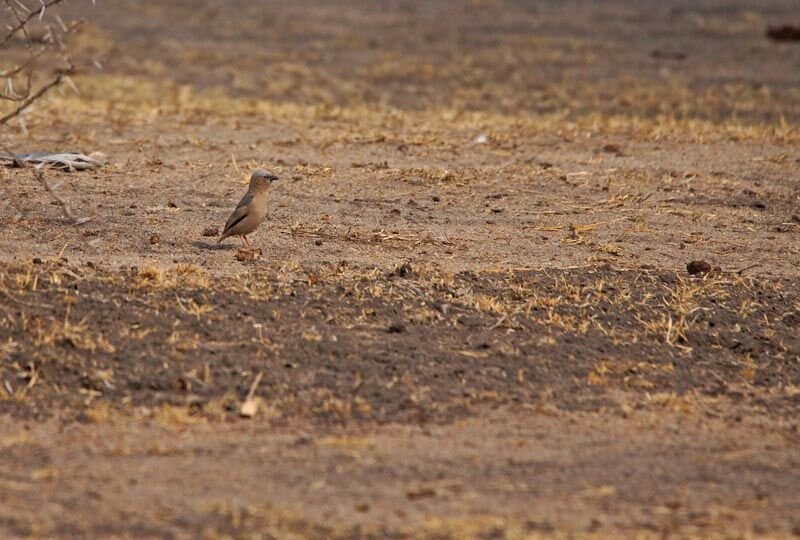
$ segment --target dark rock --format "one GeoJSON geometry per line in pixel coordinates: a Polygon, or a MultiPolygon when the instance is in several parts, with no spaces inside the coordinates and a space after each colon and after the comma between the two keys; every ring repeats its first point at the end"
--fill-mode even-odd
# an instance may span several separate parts
{"type": "Polygon", "coordinates": [[[709,262],[702,260],[698,260],[696,261],[692,261],[687,264],[687,271],[690,275],[703,274],[711,272],[712,268],[711,264],[709,262]]]}

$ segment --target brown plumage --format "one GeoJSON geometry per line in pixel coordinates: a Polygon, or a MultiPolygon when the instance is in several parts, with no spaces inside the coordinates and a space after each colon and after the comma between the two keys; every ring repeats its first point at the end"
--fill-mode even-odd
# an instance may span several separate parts
{"type": "Polygon", "coordinates": [[[270,184],[279,177],[265,170],[259,169],[252,173],[248,190],[229,218],[218,241],[219,242],[231,236],[240,236],[245,247],[250,248],[246,235],[255,231],[265,217],[267,212],[268,190],[270,184]]]}

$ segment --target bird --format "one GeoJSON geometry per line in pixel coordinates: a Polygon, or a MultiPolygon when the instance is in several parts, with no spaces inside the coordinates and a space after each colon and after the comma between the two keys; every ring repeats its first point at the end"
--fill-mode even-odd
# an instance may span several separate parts
{"type": "Polygon", "coordinates": [[[268,189],[271,183],[279,178],[268,170],[257,169],[251,175],[248,189],[227,221],[220,237],[218,243],[231,236],[241,236],[244,248],[252,249],[246,236],[256,230],[267,214],[267,203],[268,189]]]}

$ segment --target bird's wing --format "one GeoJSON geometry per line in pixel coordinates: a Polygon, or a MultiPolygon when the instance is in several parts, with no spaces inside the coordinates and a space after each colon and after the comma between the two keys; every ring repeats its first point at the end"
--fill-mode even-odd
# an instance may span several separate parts
{"type": "Polygon", "coordinates": [[[253,194],[247,193],[241,200],[227,221],[222,234],[223,236],[233,227],[247,217],[248,213],[248,207],[247,205],[253,201],[253,194]]]}
{"type": "Polygon", "coordinates": [[[248,192],[243,197],[238,204],[236,208],[237,210],[247,205],[251,202],[252,202],[254,197],[252,193],[248,192]]]}

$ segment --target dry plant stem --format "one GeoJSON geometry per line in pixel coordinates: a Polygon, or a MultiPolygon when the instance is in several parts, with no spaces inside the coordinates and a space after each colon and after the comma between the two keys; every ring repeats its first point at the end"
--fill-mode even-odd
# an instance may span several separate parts
{"type": "MultiPolygon", "coordinates": [[[[0,41],[0,51],[16,33],[22,32],[29,55],[28,60],[18,66],[0,72],[0,77],[9,78],[27,71],[27,87],[25,93],[18,95],[12,91],[1,97],[17,103],[17,107],[0,118],[0,126],[21,115],[35,102],[41,98],[51,89],[62,83],[75,68],[67,53],[62,37],[74,31],[83,21],[78,21],[65,28],[62,22],[63,34],[58,34],[51,29],[49,33],[51,39],[41,48],[34,50],[32,39],[28,31],[28,24],[36,17],[42,18],[47,8],[62,2],[63,0],[40,1],[37,9],[32,10],[17,0],[5,0],[5,5],[17,22],[0,41]],[[37,60],[47,51],[55,48],[61,55],[67,67],[33,93],[31,79],[32,70],[37,60]]],[[[33,168],[33,174],[48,194],[59,204],[66,219],[76,225],[90,220],[87,218],[76,218],[66,201],[58,195],[50,185],[41,169],[33,168]]],[[[19,164],[25,167],[24,163],[19,164]]]]}
{"type": "Polygon", "coordinates": [[[254,398],[256,390],[263,376],[263,372],[259,372],[256,376],[254,381],[251,386],[246,397],[245,402],[250,401],[254,398]]]}
{"type": "Polygon", "coordinates": [[[32,54],[29,60],[18,66],[14,68],[10,69],[6,71],[0,71],[0,78],[5,78],[12,77],[25,70],[32,66],[35,61],[43,54],[48,50],[47,47],[41,47],[39,50],[32,54]]]}
{"type": "Polygon", "coordinates": [[[36,178],[42,185],[47,192],[61,207],[65,217],[74,224],[77,224],[83,221],[77,219],[72,213],[66,201],[58,195],[54,191],[46,179],[41,169],[33,168],[34,174],[36,178]]]}
{"type": "MultiPolygon", "coordinates": [[[[50,30],[51,43],[34,52],[33,44],[26,25],[38,14],[43,15],[46,8],[59,3],[64,0],[53,0],[41,4],[41,9],[31,10],[26,9],[27,15],[21,14],[19,8],[24,6],[18,2],[16,4],[10,0],[5,0],[8,9],[17,21],[17,25],[13,27],[0,43],[0,51],[14,34],[20,31],[24,34],[26,45],[29,52],[29,59],[20,66],[1,72],[0,76],[7,78],[15,76],[23,71],[27,71],[27,88],[24,95],[5,95],[1,98],[20,103],[17,108],[0,118],[0,126],[19,116],[37,100],[41,98],[46,92],[63,82],[66,78],[65,74],[74,71],[74,66],[66,51],[66,47],[63,42],[62,36],[50,30]],[[68,67],[31,95],[31,74],[34,64],[45,52],[53,47],[57,48],[68,67]]],[[[68,35],[83,22],[78,21],[63,29],[63,35],[68,35]]]]}
{"type": "MultiPolygon", "coordinates": [[[[29,33],[24,19],[18,11],[18,7],[26,7],[18,0],[5,0],[8,9],[17,21],[20,29],[24,36],[27,51],[29,55],[29,59],[28,63],[32,64],[35,60],[32,48],[32,40],[29,33]]],[[[32,69],[28,69],[26,72],[27,85],[25,94],[21,96],[10,95],[5,97],[13,101],[22,101],[31,95],[32,75],[32,69]]],[[[31,12],[25,8],[30,15],[31,12]]]]}
{"type": "Polygon", "coordinates": [[[21,114],[31,105],[38,99],[42,97],[47,91],[61,83],[65,77],[63,74],[59,74],[51,81],[43,86],[34,94],[25,99],[15,110],[0,118],[0,125],[2,125],[21,114]]]}
{"type": "MultiPolygon", "coordinates": [[[[0,47],[4,46],[13,36],[15,34],[21,30],[24,31],[27,23],[44,12],[47,8],[65,1],[63,0],[51,0],[41,5],[41,8],[34,11],[30,11],[24,18],[18,18],[18,22],[16,26],[12,27],[0,42],[0,47]]],[[[7,3],[12,10],[12,11],[17,12],[10,4],[7,0],[7,3]]]]}

